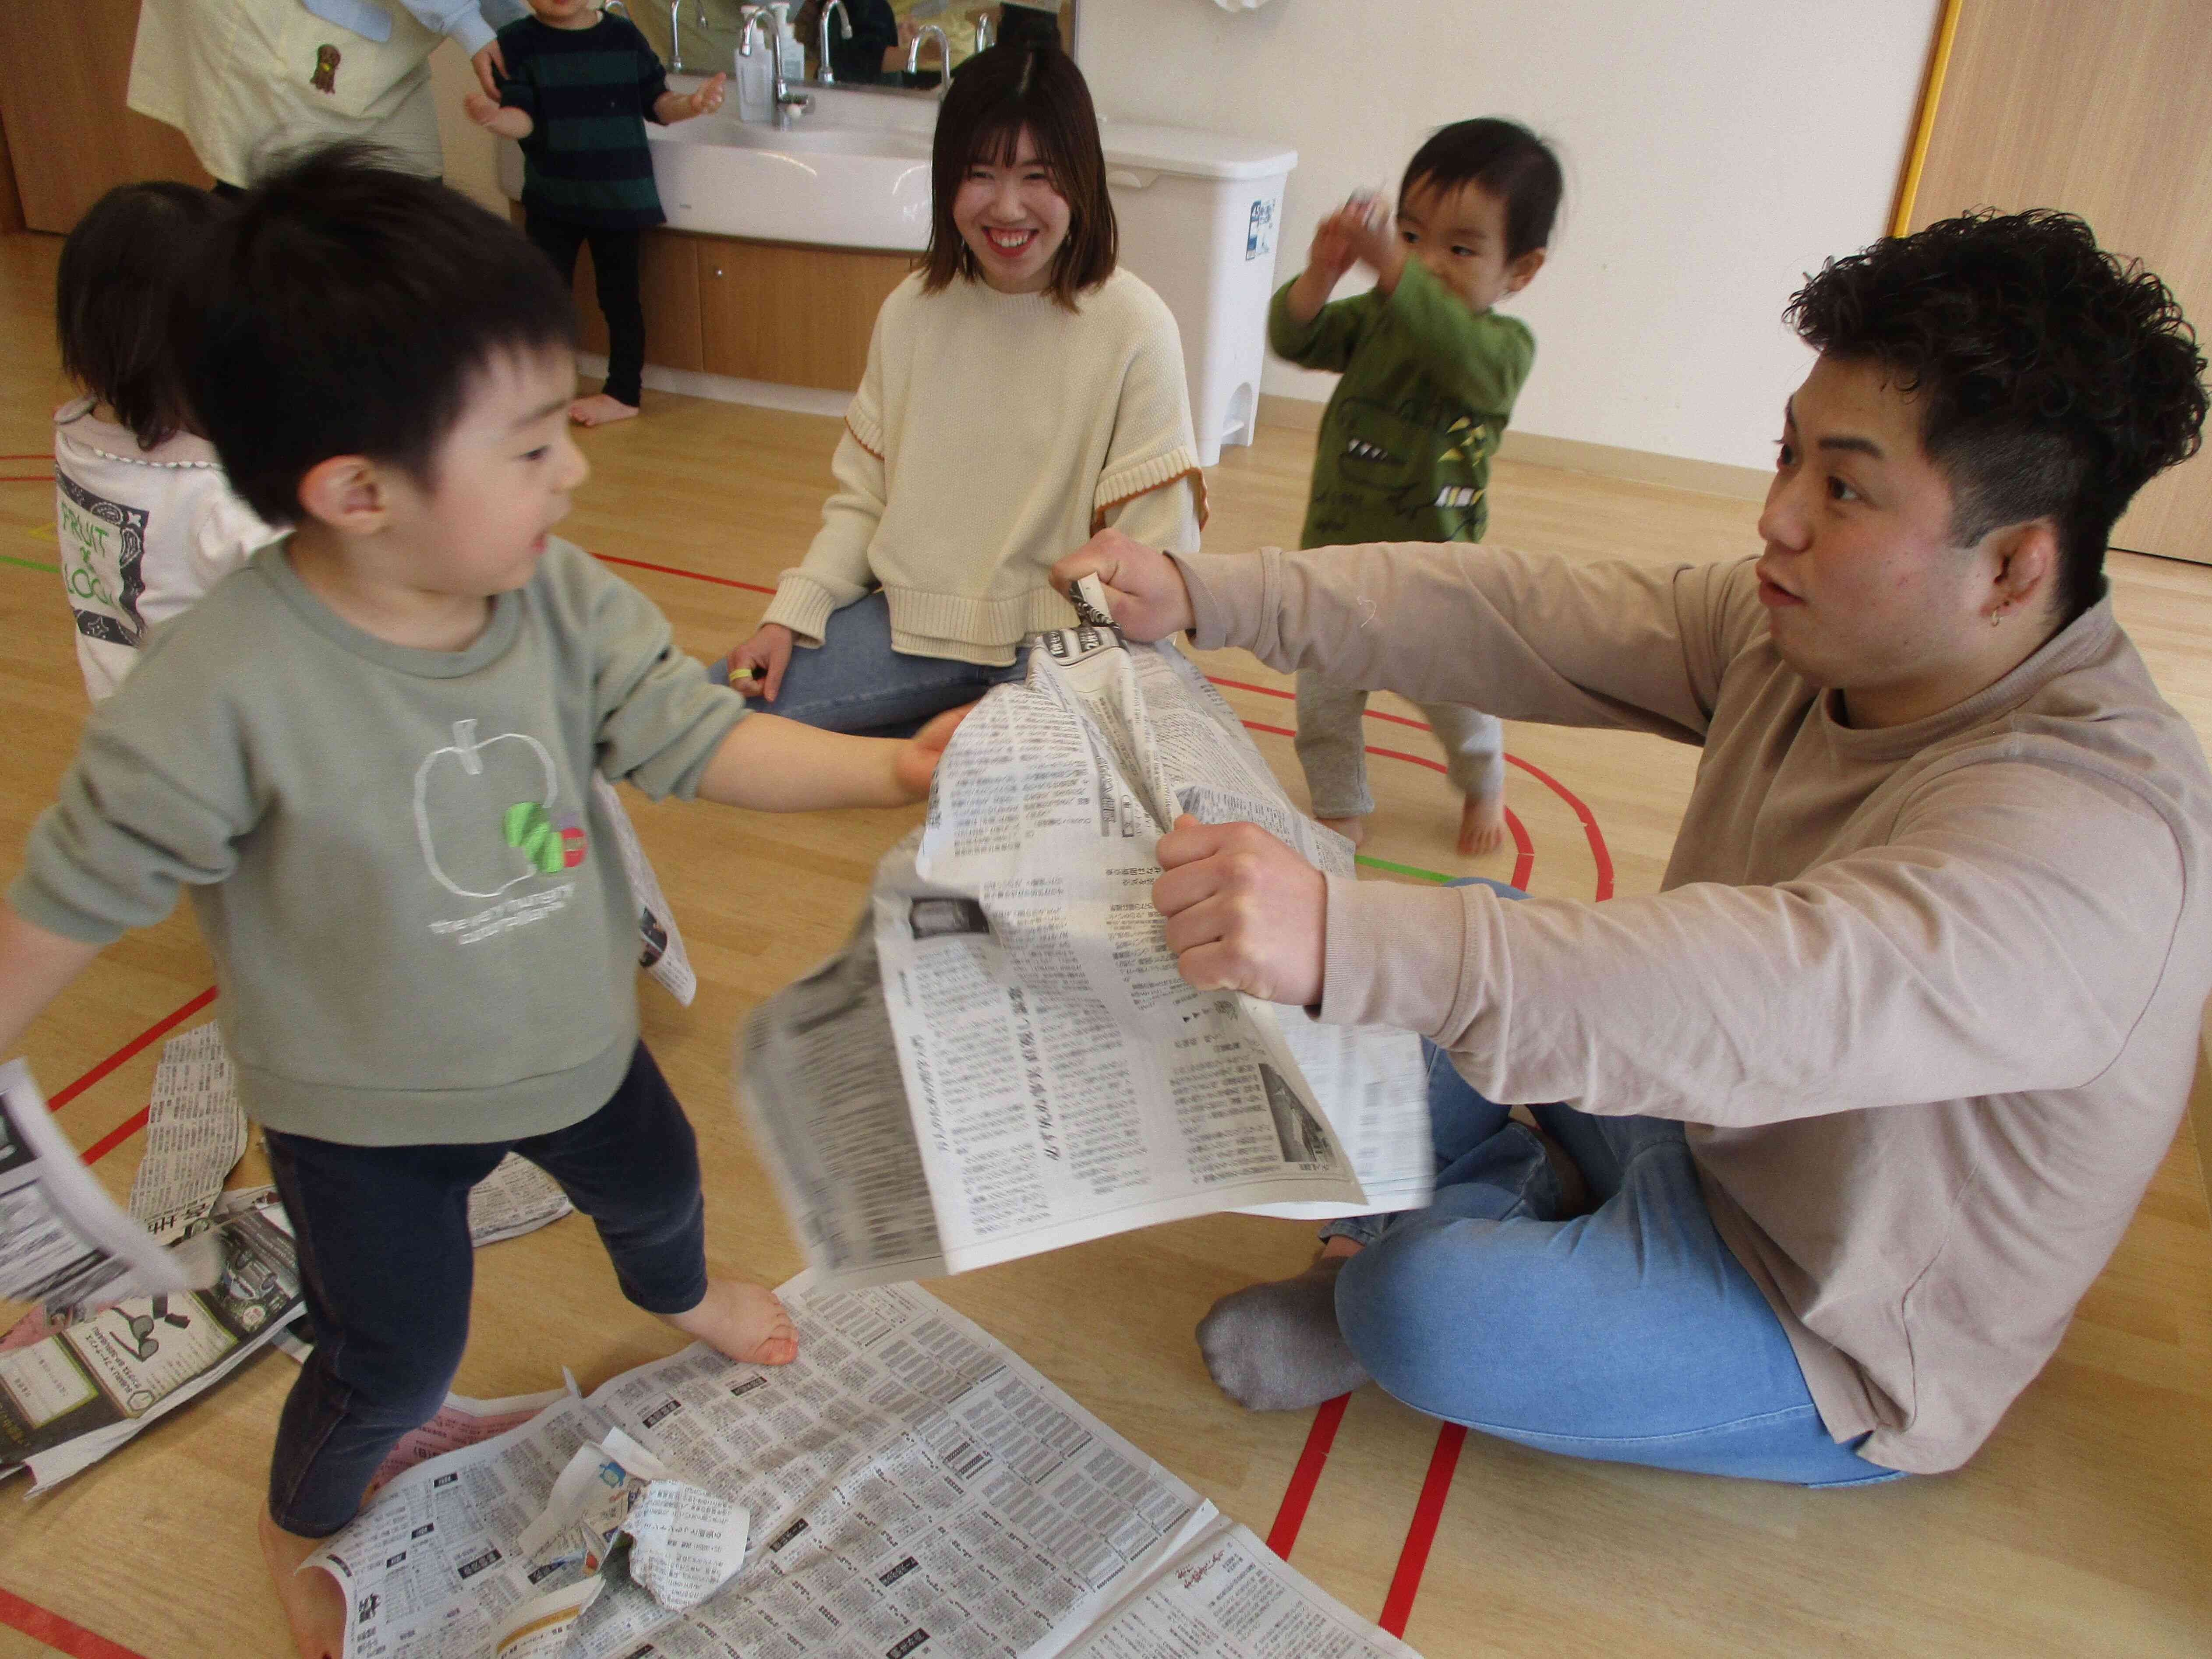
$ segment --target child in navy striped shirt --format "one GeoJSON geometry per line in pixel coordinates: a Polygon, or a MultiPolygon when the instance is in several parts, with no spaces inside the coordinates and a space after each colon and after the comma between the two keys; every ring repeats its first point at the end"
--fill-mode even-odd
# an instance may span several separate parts
{"type": "Polygon", "coordinates": [[[627,18],[602,11],[590,0],[530,0],[532,15],[501,29],[497,40],[507,65],[499,102],[472,90],[464,101],[470,118],[495,133],[520,142],[525,161],[525,232],[567,282],[572,279],[579,248],[591,248],[598,299],[609,333],[608,369],[601,392],[572,404],[571,419],[586,427],[628,418],[640,412],[645,324],[640,290],[640,235],[665,219],[655,187],[645,119],[666,125],[714,111],[722,104],[725,77],[720,73],[688,95],[669,91],[661,64],[641,33],[627,18]]]}

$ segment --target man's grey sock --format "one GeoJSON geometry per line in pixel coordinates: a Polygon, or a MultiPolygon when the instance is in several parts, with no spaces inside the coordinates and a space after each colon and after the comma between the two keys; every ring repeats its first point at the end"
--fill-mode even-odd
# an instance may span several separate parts
{"type": "Polygon", "coordinates": [[[1340,1334],[1334,1306],[1336,1279],[1348,1256],[1324,1257],[1296,1278],[1251,1286],[1219,1299],[1196,1328],[1198,1340],[1208,1371],[1224,1394],[1255,1410],[1293,1410],[1309,1408],[1364,1384],[1370,1378],[1340,1334]]]}

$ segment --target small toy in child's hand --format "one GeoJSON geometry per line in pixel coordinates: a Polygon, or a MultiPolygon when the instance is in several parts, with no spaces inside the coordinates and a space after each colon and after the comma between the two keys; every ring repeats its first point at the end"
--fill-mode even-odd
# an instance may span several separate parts
{"type": "Polygon", "coordinates": [[[1104,585],[1094,572],[1079,578],[1069,586],[1068,597],[1081,625],[1110,629],[1115,626],[1106,597],[1104,585]]]}
{"type": "Polygon", "coordinates": [[[1353,191],[1346,199],[1346,209],[1357,214],[1364,224],[1371,229],[1379,229],[1388,224],[1391,216],[1391,205],[1387,190],[1380,187],[1364,187],[1353,191]]]}

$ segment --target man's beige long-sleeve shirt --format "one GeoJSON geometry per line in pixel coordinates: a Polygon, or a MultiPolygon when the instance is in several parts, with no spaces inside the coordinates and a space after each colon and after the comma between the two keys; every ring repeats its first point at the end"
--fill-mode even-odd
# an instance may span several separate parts
{"type": "Polygon", "coordinates": [[[1784,665],[1771,643],[1749,562],[1668,569],[1570,562],[1491,546],[1407,544],[1255,556],[1182,556],[1202,647],[1242,645],[1273,666],[1544,723],[1638,729],[1701,745],[1704,755],[1661,893],[1595,903],[1331,880],[1322,1019],[1403,1025],[1433,1036],[1487,1097],[1684,1120],[1715,1223],[1781,1318],[1829,1431],[1886,1467],[1932,1474],[1965,1462],[2053,1352],[2079,1299],[2110,1255],[2176,1129],[2191,1080],[2212,962],[2203,883],[2212,787],[2201,747],[2101,601],[2002,681],[1942,714],[1899,727],[1851,729],[1840,704],[1784,665]]]}

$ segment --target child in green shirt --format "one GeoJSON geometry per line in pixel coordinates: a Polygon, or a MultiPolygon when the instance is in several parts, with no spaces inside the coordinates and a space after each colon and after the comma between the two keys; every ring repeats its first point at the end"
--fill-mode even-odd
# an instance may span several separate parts
{"type": "MultiPolygon", "coordinates": [[[[1563,186],[1558,160],[1543,143],[1516,123],[1486,117],[1443,127],[1416,152],[1402,178],[1395,222],[1356,198],[1317,227],[1306,269],[1273,296],[1269,340],[1276,353],[1304,367],[1342,374],[1322,419],[1302,547],[1381,541],[1480,541],[1486,530],[1488,467],[1534,359],[1534,338],[1524,324],[1492,309],[1499,300],[1523,289],[1542,266],[1563,186]],[[1328,296],[1356,262],[1376,273],[1371,291],[1331,304],[1328,296]]],[[[1297,748],[1316,817],[1358,843],[1374,805],[1367,787],[1361,725],[1367,694],[1298,673],[1297,748]]],[[[1462,854],[1486,854],[1499,846],[1504,831],[1503,729],[1494,716],[1453,705],[1420,705],[1445,750],[1448,773],[1465,798],[1457,846],[1462,854]]]]}

